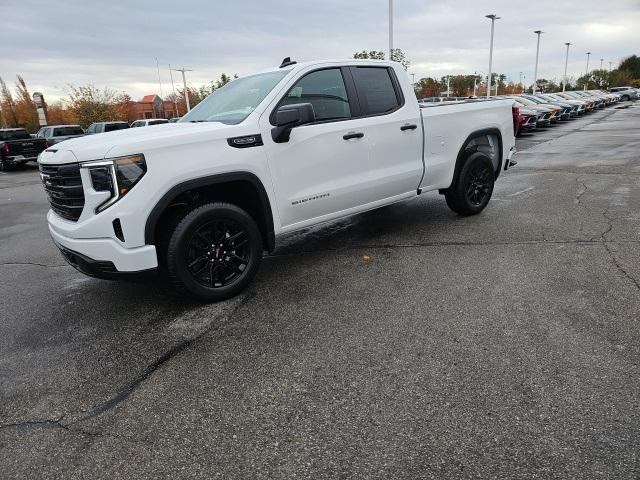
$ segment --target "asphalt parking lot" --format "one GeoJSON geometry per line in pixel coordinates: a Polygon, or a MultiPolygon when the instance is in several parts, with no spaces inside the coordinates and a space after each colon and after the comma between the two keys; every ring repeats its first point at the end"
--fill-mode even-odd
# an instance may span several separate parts
{"type": "Polygon", "coordinates": [[[490,205],[479,217],[463,218],[453,214],[439,195],[432,194],[282,238],[246,294],[224,303],[204,305],[184,300],[160,284],[114,283],[86,278],[65,264],[49,238],[44,217],[47,205],[35,167],[0,175],[0,478],[364,478],[397,479],[438,478],[639,478],[640,469],[640,103],[625,109],[610,109],[518,139],[518,166],[500,177],[490,205]]]}

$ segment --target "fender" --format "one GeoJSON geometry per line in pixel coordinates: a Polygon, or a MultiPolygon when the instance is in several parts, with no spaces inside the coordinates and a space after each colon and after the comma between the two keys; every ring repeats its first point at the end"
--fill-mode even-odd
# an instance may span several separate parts
{"type": "Polygon", "coordinates": [[[503,146],[502,135],[499,129],[495,128],[489,128],[478,130],[473,132],[467,137],[456,158],[456,162],[452,181],[452,185],[457,177],[462,166],[462,162],[464,159],[464,153],[470,141],[477,137],[487,135],[494,135],[498,138],[499,159],[495,179],[497,179],[501,170],[503,161],[503,146]]]}
{"type": "Polygon", "coordinates": [[[150,245],[154,244],[155,238],[155,229],[158,221],[161,215],[164,211],[180,194],[193,189],[234,181],[247,181],[253,185],[257,190],[262,208],[262,212],[266,223],[266,236],[267,250],[272,251],[275,246],[275,237],[272,212],[268,196],[262,183],[258,177],[252,173],[243,171],[218,174],[192,179],[175,185],[164,194],[156,204],[150,213],[145,224],[145,244],[150,245]]]}

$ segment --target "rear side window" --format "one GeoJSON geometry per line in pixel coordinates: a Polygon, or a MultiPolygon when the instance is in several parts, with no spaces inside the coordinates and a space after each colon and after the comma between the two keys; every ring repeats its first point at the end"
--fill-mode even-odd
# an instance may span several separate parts
{"type": "Polygon", "coordinates": [[[84,133],[80,127],[60,127],[54,129],[54,135],[52,136],[64,136],[77,135],[81,135],[84,133]]]}
{"type": "Polygon", "coordinates": [[[117,124],[105,124],[105,128],[104,131],[107,132],[123,129],[129,128],[129,125],[125,123],[119,123],[117,124]]]}
{"type": "Polygon", "coordinates": [[[376,115],[390,113],[402,105],[400,96],[395,87],[388,68],[382,67],[355,67],[351,70],[353,75],[359,98],[365,114],[370,115],[376,115]]]}
{"type": "Polygon", "coordinates": [[[322,121],[343,119],[351,117],[349,101],[341,71],[338,67],[316,71],[308,74],[296,82],[281,101],[278,106],[302,103],[312,103],[317,121],[322,121]]]}
{"type": "Polygon", "coordinates": [[[23,129],[18,129],[14,130],[10,130],[0,131],[0,141],[10,141],[15,140],[30,139],[31,137],[27,131],[23,129]]]}
{"type": "Polygon", "coordinates": [[[157,120],[153,121],[150,121],[149,120],[148,125],[155,125],[167,123],[167,121],[161,120],[157,120]]]}

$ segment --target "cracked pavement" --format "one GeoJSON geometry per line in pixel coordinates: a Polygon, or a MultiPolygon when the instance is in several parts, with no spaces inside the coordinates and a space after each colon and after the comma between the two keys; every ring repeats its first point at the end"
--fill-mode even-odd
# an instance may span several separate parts
{"type": "Polygon", "coordinates": [[[0,478],[562,478],[637,478],[640,474],[639,362],[640,356],[640,104],[626,109],[610,109],[518,139],[518,166],[500,176],[490,205],[479,217],[457,218],[436,193],[286,236],[264,262],[254,284],[239,298],[207,306],[180,298],[161,284],[114,283],[87,278],[65,265],[49,239],[44,218],[46,203],[35,168],[0,175],[0,299],[0,478]]]}

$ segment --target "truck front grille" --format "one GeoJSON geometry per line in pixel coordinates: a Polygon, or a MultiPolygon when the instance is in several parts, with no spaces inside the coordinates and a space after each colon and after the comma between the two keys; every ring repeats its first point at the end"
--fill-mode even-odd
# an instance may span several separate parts
{"type": "Polygon", "coordinates": [[[44,188],[47,194],[51,208],[55,212],[60,216],[68,220],[77,221],[83,210],[85,201],[80,172],[79,164],[49,165],[39,164],[40,172],[44,188]]]}

